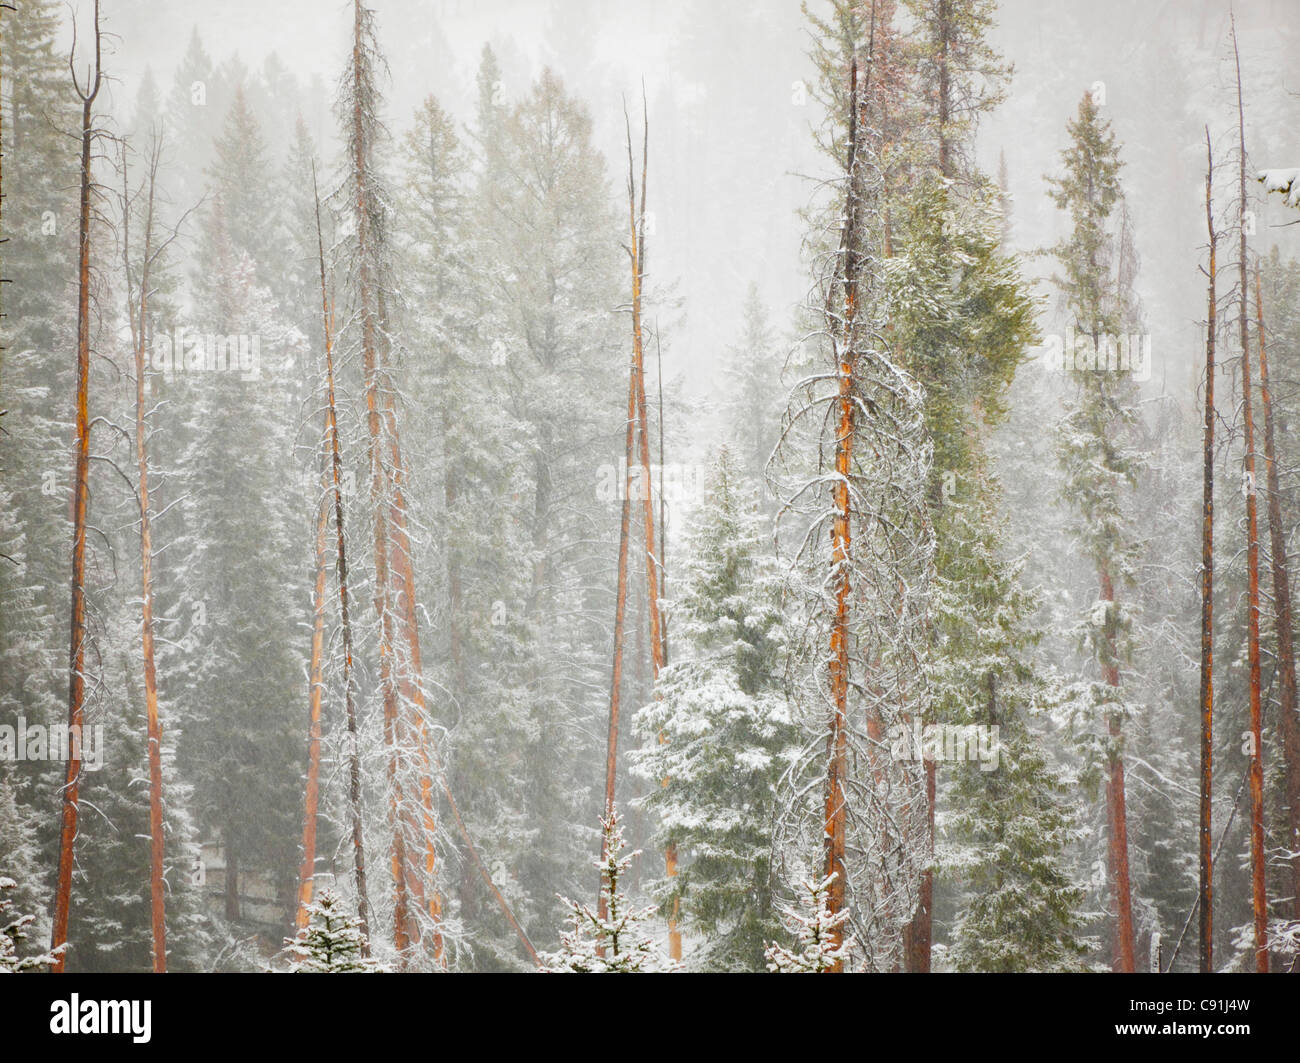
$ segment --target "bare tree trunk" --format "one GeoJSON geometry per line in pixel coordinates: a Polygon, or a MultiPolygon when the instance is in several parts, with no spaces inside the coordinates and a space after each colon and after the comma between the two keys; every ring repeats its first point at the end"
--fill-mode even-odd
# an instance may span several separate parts
{"type": "Polygon", "coordinates": [[[1256,270],[1257,327],[1260,365],[1260,386],[1265,425],[1264,437],[1267,478],[1271,563],[1278,649],[1279,691],[1279,733],[1285,758],[1285,786],[1288,820],[1285,848],[1290,854],[1292,902],[1291,918],[1300,920],[1300,719],[1297,715],[1296,665],[1293,643],[1293,616],[1285,537],[1281,516],[1279,477],[1277,469],[1272,410],[1265,339],[1260,271],[1256,270]]]}
{"type": "Polygon", "coordinates": [[[353,643],[351,627],[348,569],[345,542],[342,490],[343,474],[337,414],[334,371],[332,351],[333,314],[327,292],[319,197],[313,163],[313,182],[320,271],[327,392],[326,429],[337,544],[336,572],[338,581],[344,661],[344,685],[349,767],[349,803],[354,863],[354,878],[364,957],[370,955],[370,918],[362,828],[360,751],[353,668],[353,643]]]}
{"type": "Polygon", "coordinates": [[[407,815],[402,782],[403,747],[408,733],[400,696],[406,680],[395,669],[398,617],[395,596],[400,577],[389,568],[392,549],[390,518],[396,504],[383,439],[391,388],[384,355],[380,305],[382,296],[376,262],[378,236],[372,230],[372,214],[376,209],[370,188],[372,131],[364,108],[371,88],[366,79],[373,57],[368,54],[366,38],[366,10],[360,0],[355,0],[352,80],[351,142],[356,219],[358,294],[367,425],[369,440],[370,496],[374,537],[373,543],[375,564],[374,601],[380,627],[380,688],[383,706],[383,733],[388,754],[387,769],[391,839],[390,853],[394,894],[394,946],[404,965],[409,963],[412,945],[419,941],[419,930],[411,905],[410,893],[421,888],[408,864],[404,825],[407,815]]]}
{"type": "MultiPolygon", "coordinates": [[[[659,594],[661,601],[666,600],[667,528],[666,492],[664,487],[666,462],[665,437],[665,424],[666,412],[664,403],[663,384],[662,355],[658,323],[656,319],[655,334],[657,368],[659,448],[660,476],[659,500],[659,594]]],[[[669,659],[668,620],[666,611],[661,615],[662,631],[661,638],[665,667],[669,659]]]]}
{"type": "MultiPolygon", "coordinates": [[[[645,367],[642,318],[642,297],[646,266],[645,226],[648,153],[648,118],[643,99],[643,150],[639,215],[637,209],[630,128],[628,134],[629,253],[632,269],[632,294],[633,366],[638,444],[642,475],[640,485],[645,543],[647,602],[649,617],[653,682],[657,685],[665,660],[659,601],[660,561],[657,555],[652,475],[649,446],[649,429],[645,385],[645,367]]],[[[679,925],[679,900],[674,898],[668,920],[669,956],[675,960],[682,958],[682,945],[679,925]]],[[[677,851],[674,843],[669,843],[665,851],[665,871],[669,880],[677,876],[677,851]]]]}
{"type": "Polygon", "coordinates": [[[1259,628],[1260,610],[1258,556],[1259,552],[1250,371],[1248,357],[1243,359],[1243,384],[1246,456],[1248,601],[1248,644],[1251,750],[1250,768],[1252,901],[1257,973],[1267,973],[1268,966],[1263,809],[1262,728],[1259,628]]]}
{"type": "Polygon", "coordinates": [[[1216,282],[1216,255],[1217,239],[1212,210],[1212,151],[1207,126],[1206,217],[1210,243],[1208,277],[1208,304],[1204,412],[1201,602],[1200,754],[1199,884],[1198,888],[1200,952],[1199,969],[1203,974],[1213,971],[1213,865],[1212,842],[1213,718],[1213,516],[1216,321],[1217,311],[1216,282]]]}
{"type": "MultiPolygon", "coordinates": [[[[82,103],[78,252],[77,377],[69,677],[69,735],[80,735],[84,720],[86,615],[85,610],[85,553],[87,526],[90,427],[88,409],[90,357],[90,249],[93,124],[93,104],[101,84],[99,3],[95,0],[93,20],[95,60],[85,89],[77,81],[74,63],[70,59],[74,88],[82,103]]],[[[78,831],[79,789],[82,768],[79,743],[74,744],[70,737],[62,799],[58,869],[51,945],[56,950],[67,943],[75,839],[78,831]]],[[[59,950],[52,971],[63,972],[66,956],[59,950]]]]}
{"type": "MultiPolygon", "coordinates": [[[[162,811],[161,726],[159,717],[153,621],[152,549],[145,399],[145,352],[148,345],[147,313],[153,252],[153,227],[156,179],[160,148],[155,140],[150,157],[141,279],[137,312],[128,305],[128,316],[132,321],[136,391],[135,437],[138,472],[138,498],[141,532],[142,625],[141,630],[143,671],[144,677],[149,775],[151,864],[150,885],[153,967],[154,973],[166,973],[166,953],[164,857],[165,844],[162,811]]],[[[123,235],[124,263],[130,304],[129,205],[124,188],[123,235]]],[[[123,159],[123,181],[126,186],[125,153],[123,159]]]]}
{"type": "MultiPolygon", "coordinates": [[[[628,572],[631,506],[630,476],[636,421],[635,363],[631,363],[629,371],[629,387],[625,436],[625,459],[618,559],[615,621],[613,636],[613,654],[607,739],[607,752],[605,776],[604,816],[607,820],[614,811],[619,726],[628,588],[628,572]]],[[[601,888],[598,892],[598,916],[603,920],[607,915],[607,896],[601,888]]],[[[602,862],[608,856],[603,847],[608,839],[607,833],[602,836],[602,862]]]]}
{"type": "Polygon", "coordinates": [[[1246,452],[1245,456],[1249,600],[1248,647],[1252,749],[1250,767],[1252,898],[1257,973],[1267,973],[1269,962],[1267,947],[1267,903],[1266,899],[1263,806],[1262,729],[1259,629],[1260,614],[1257,503],[1249,341],[1247,246],[1244,216],[1247,200],[1244,118],[1239,57],[1234,18],[1233,35],[1239,126],[1239,323],[1242,352],[1243,404],[1246,452]]]}
{"type": "Polygon", "coordinates": [[[326,586],[328,562],[328,528],[329,510],[325,471],[322,467],[322,496],[320,500],[315,540],[316,546],[316,571],[313,595],[313,622],[309,676],[309,713],[308,758],[304,797],[304,813],[302,839],[302,858],[299,871],[298,903],[295,924],[298,931],[305,930],[311,920],[308,907],[313,901],[319,792],[322,694],[324,685],[323,666],[326,586]]]}

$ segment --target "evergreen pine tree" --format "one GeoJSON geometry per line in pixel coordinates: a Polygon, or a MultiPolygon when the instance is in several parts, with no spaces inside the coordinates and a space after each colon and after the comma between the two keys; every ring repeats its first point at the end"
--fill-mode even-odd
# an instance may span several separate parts
{"type": "Polygon", "coordinates": [[[1140,326],[1133,284],[1132,234],[1119,177],[1122,164],[1115,135],[1089,93],[1085,93],[1068,128],[1072,144],[1062,153],[1062,175],[1049,179],[1051,199],[1070,216],[1071,233],[1052,249],[1061,271],[1052,278],[1061,294],[1068,327],[1061,357],[1074,385],[1058,433],[1058,457],[1063,474],[1062,495],[1074,508],[1073,532],[1082,553],[1093,563],[1100,586],[1096,600],[1079,622],[1078,632],[1095,668],[1079,705],[1078,726],[1092,781],[1106,774],[1106,830],[1110,904],[1113,921],[1114,965],[1120,970],[1133,968],[1133,934],[1123,756],[1123,723],[1133,711],[1121,680],[1121,667],[1129,663],[1134,610],[1116,595],[1134,583],[1135,545],[1127,511],[1140,464],[1135,448],[1137,387],[1131,371],[1134,333],[1140,326]],[[1121,365],[1115,347],[1121,339],[1129,349],[1130,365],[1121,365]]]}
{"type": "Polygon", "coordinates": [[[655,896],[667,907],[681,897],[681,908],[709,942],[707,962],[711,968],[762,970],[764,944],[779,928],[774,902],[773,834],[779,813],[781,778],[790,766],[800,735],[786,700],[782,672],[786,641],[781,613],[781,579],[758,513],[755,492],[740,476],[736,461],[724,447],[713,466],[703,505],[688,528],[677,577],[681,598],[670,614],[677,659],[662,672],[656,699],[637,714],[635,724],[644,746],[631,754],[635,773],[651,785],[640,804],[656,816],[655,846],[677,845],[679,874],[658,884],[655,896]]]}
{"type": "Polygon", "coordinates": [[[799,906],[785,912],[798,943],[797,951],[772,943],[764,951],[770,973],[826,973],[841,963],[852,946],[852,937],[838,938],[834,931],[841,933],[851,914],[848,908],[832,915],[827,900],[831,884],[831,878],[802,883],[799,892],[799,906]]]}
{"type": "Polygon", "coordinates": [[[25,954],[20,944],[28,937],[36,918],[33,914],[20,914],[11,895],[17,890],[18,883],[8,876],[0,875],[0,973],[16,973],[48,966],[55,962],[55,954],[47,952],[35,955],[25,954]]]}
{"type": "Polygon", "coordinates": [[[388,969],[385,964],[364,954],[359,918],[346,912],[338,895],[330,888],[321,891],[318,899],[308,906],[309,924],[297,937],[285,940],[291,958],[289,969],[292,973],[380,973],[388,969]]]}
{"type": "Polygon", "coordinates": [[[556,973],[664,973],[676,970],[676,963],[665,958],[644,927],[654,914],[654,907],[634,908],[623,886],[627,871],[639,851],[626,852],[622,826],[615,809],[602,822],[604,858],[593,862],[601,870],[601,887],[606,915],[602,919],[591,907],[564,899],[571,912],[571,928],[561,934],[559,950],[541,956],[544,971],[556,973]]]}

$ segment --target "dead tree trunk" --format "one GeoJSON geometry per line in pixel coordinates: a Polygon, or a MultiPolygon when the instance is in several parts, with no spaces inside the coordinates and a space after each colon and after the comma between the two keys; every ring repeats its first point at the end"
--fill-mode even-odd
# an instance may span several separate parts
{"type": "MultiPolygon", "coordinates": [[[[643,102],[643,149],[639,214],[630,133],[628,129],[629,254],[632,270],[632,300],[633,364],[638,448],[641,467],[640,496],[642,503],[652,668],[652,681],[657,685],[665,660],[659,601],[660,563],[656,550],[656,536],[646,394],[642,312],[642,298],[646,266],[645,220],[648,155],[648,119],[643,102]]],[[[679,900],[674,898],[668,920],[669,954],[671,959],[680,959],[683,952],[679,925],[679,900]]],[[[665,874],[670,880],[678,875],[676,845],[670,842],[665,851],[665,874]]]]}
{"type": "Polygon", "coordinates": [[[338,582],[344,670],[343,679],[347,733],[347,752],[349,764],[349,804],[355,885],[363,955],[370,955],[370,914],[367,889],[361,802],[361,775],[358,716],[356,708],[348,569],[345,541],[342,491],[343,473],[337,413],[332,345],[333,329],[333,312],[327,292],[319,194],[313,165],[313,181],[321,286],[327,396],[325,419],[336,536],[336,573],[338,582]]]}
{"type": "Polygon", "coordinates": [[[383,198],[376,186],[375,141],[380,129],[375,67],[382,60],[374,37],[373,15],[360,0],[354,0],[353,55],[345,95],[350,123],[351,200],[355,215],[356,267],[370,473],[370,503],[374,529],[375,605],[380,625],[380,677],[388,767],[394,891],[394,946],[407,959],[421,938],[416,912],[425,905],[425,882],[429,883],[428,916],[433,928],[433,958],[442,963],[441,906],[435,883],[434,773],[473,863],[530,957],[536,962],[536,953],[478,853],[451,792],[435,746],[428,739],[413,567],[406,521],[405,468],[398,431],[396,390],[391,375],[384,264],[383,198]],[[404,798],[407,757],[413,756],[418,789],[418,811],[404,798]],[[423,874],[409,862],[405,835],[409,831],[424,853],[423,874]]]}
{"type": "Polygon", "coordinates": [[[358,300],[369,450],[370,490],[375,567],[374,600],[380,631],[380,688],[383,706],[383,733],[388,756],[389,817],[392,836],[390,852],[394,894],[394,947],[406,963],[419,936],[418,922],[411,908],[411,894],[423,889],[408,864],[405,833],[408,814],[403,786],[404,749],[409,731],[402,695],[412,685],[405,675],[399,675],[396,659],[401,618],[396,599],[401,574],[391,571],[392,543],[391,517],[396,504],[393,494],[392,469],[384,443],[391,395],[381,311],[380,237],[373,228],[382,209],[372,191],[375,87],[369,10],[356,0],[351,78],[350,144],[355,217],[358,300]]]}
{"type": "Polygon", "coordinates": [[[1294,627],[1285,536],[1282,521],[1265,337],[1260,270],[1256,270],[1256,298],[1261,400],[1265,422],[1264,437],[1267,480],[1271,562],[1278,654],[1279,688],[1279,733],[1285,760],[1285,793],[1288,817],[1285,847],[1290,856],[1292,902],[1291,918],[1300,920],[1300,719],[1297,715],[1296,663],[1292,639],[1294,627]]]}
{"type": "MultiPolygon", "coordinates": [[[[632,466],[636,420],[636,406],[635,363],[630,363],[625,443],[624,474],[622,484],[621,516],[617,574],[616,607],[613,637],[613,653],[607,740],[604,804],[604,816],[607,820],[614,811],[617,764],[617,756],[624,657],[625,625],[628,594],[628,572],[631,511],[630,471],[632,466]]],[[[598,899],[598,916],[603,920],[607,914],[607,893],[600,888],[598,899]]],[[[602,849],[602,861],[609,855],[602,849]]]]}
{"type": "Polygon", "coordinates": [[[304,794],[304,812],[299,875],[298,902],[295,923],[297,931],[305,930],[311,920],[308,907],[313,901],[319,792],[322,701],[324,684],[323,675],[326,584],[328,564],[328,535],[329,507],[326,492],[326,471],[322,454],[321,497],[318,504],[315,541],[315,582],[313,592],[313,620],[309,672],[308,760],[304,794]]]}
{"type": "Polygon", "coordinates": [[[1200,945],[1199,968],[1203,974],[1213,971],[1213,865],[1212,842],[1213,718],[1213,514],[1216,323],[1216,257],[1217,239],[1212,210],[1212,152],[1207,126],[1206,217],[1209,236],[1208,303],[1204,411],[1201,605],[1200,749],[1199,862],[1199,925],[1200,945]]]}
{"type": "MultiPolygon", "coordinates": [[[[831,713],[827,742],[828,767],[825,793],[823,876],[831,879],[826,903],[832,919],[844,911],[846,900],[846,791],[848,768],[848,714],[851,571],[851,505],[849,484],[852,470],[856,427],[856,408],[854,400],[855,340],[862,219],[858,169],[861,95],[858,62],[854,58],[849,71],[849,129],[847,149],[848,194],[840,245],[843,299],[841,335],[837,353],[838,387],[835,463],[836,481],[833,491],[832,558],[835,609],[829,643],[829,670],[831,713]]],[[[839,925],[831,931],[832,943],[840,947],[844,937],[839,925]]],[[[843,960],[837,960],[830,971],[843,972],[843,960]]]]}
{"type": "Polygon", "coordinates": [[[1261,701],[1259,627],[1260,614],[1257,503],[1249,341],[1247,245],[1244,219],[1247,199],[1244,117],[1239,56],[1234,21],[1233,36],[1239,127],[1239,326],[1242,355],[1243,398],[1247,524],[1248,606],[1248,645],[1251,735],[1252,745],[1250,769],[1252,901],[1257,973],[1267,973],[1268,966],[1263,805],[1262,707],[1261,701]]]}
{"type": "MultiPolygon", "coordinates": [[[[82,103],[78,252],[78,298],[76,366],[77,379],[69,671],[69,702],[68,723],[70,735],[80,735],[84,719],[86,614],[85,597],[85,555],[87,524],[90,427],[88,409],[90,362],[90,266],[93,124],[93,104],[101,85],[101,47],[98,0],[94,2],[93,20],[95,58],[84,89],[78,81],[75,69],[75,35],[70,65],[74,88],[82,103]]],[[[75,839],[77,835],[81,770],[80,745],[70,739],[62,797],[58,869],[51,946],[58,950],[67,943],[75,839]]],[[[53,971],[63,972],[66,958],[63,950],[57,952],[53,971]]]]}
{"type": "Polygon", "coordinates": [[[151,268],[154,256],[154,204],[160,145],[155,139],[150,153],[140,286],[138,302],[131,299],[130,238],[130,205],[125,154],[123,150],[123,250],[128,299],[128,316],[132,334],[136,385],[135,434],[138,483],[137,495],[140,518],[142,601],[141,641],[145,696],[149,778],[151,867],[150,888],[153,972],[166,972],[164,852],[165,844],[162,810],[161,728],[159,716],[153,614],[152,548],[145,397],[145,353],[149,342],[147,321],[151,268]]]}

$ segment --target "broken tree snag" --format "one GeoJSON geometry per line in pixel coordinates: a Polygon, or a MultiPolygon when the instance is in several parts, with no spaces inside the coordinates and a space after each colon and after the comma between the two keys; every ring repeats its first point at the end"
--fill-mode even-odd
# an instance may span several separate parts
{"type": "Polygon", "coordinates": [[[1248,607],[1248,644],[1251,752],[1250,766],[1252,899],[1256,969],[1258,973],[1268,973],[1267,924],[1263,812],[1262,725],[1259,629],[1260,609],[1259,586],[1259,551],[1249,335],[1247,248],[1245,218],[1247,199],[1244,117],[1239,56],[1234,20],[1232,25],[1239,125],[1239,327],[1242,356],[1243,404],[1247,525],[1248,607]]]}
{"type": "MultiPolygon", "coordinates": [[[[625,623],[628,593],[628,573],[631,514],[631,496],[630,483],[636,421],[636,403],[635,364],[630,362],[625,444],[625,471],[621,512],[617,575],[616,606],[613,639],[613,652],[605,771],[604,814],[607,820],[614,811],[625,633],[625,623]]],[[[603,920],[607,915],[607,899],[605,889],[598,890],[597,916],[603,920]]],[[[602,834],[602,862],[608,857],[605,848],[608,835],[602,834]]]]}
{"type": "Polygon", "coordinates": [[[1280,508],[1279,474],[1277,469],[1272,408],[1265,339],[1260,270],[1257,265],[1255,280],[1261,401],[1264,417],[1264,440],[1267,481],[1271,563],[1278,653],[1279,687],[1279,732],[1285,763],[1285,792],[1288,816],[1284,847],[1289,854],[1290,878],[1292,895],[1291,918],[1300,920],[1300,719],[1297,715],[1296,663],[1292,639],[1294,627],[1285,535],[1280,508]]]}
{"type": "Polygon", "coordinates": [[[1203,974],[1213,971],[1213,862],[1212,839],[1213,721],[1213,515],[1216,324],[1217,308],[1216,285],[1216,260],[1217,238],[1212,209],[1212,149],[1206,126],[1207,160],[1205,191],[1206,219],[1209,238],[1208,295],[1204,414],[1201,601],[1200,752],[1200,777],[1198,845],[1199,855],[1198,903],[1200,947],[1199,968],[1203,974]]]}
{"type": "MultiPolygon", "coordinates": [[[[101,85],[101,42],[98,0],[93,7],[94,61],[84,88],[78,81],[75,68],[75,19],[72,54],[69,60],[74,89],[82,104],[78,245],[78,290],[76,360],[76,417],[69,669],[69,700],[68,723],[70,734],[80,734],[84,718],[85,679],[84,674],[86,627],[85,581],[90,427],[88,409],[90,354],[90,245],[92,182],[92,147],[96,132],[93,126],[93,105],[101,85]]],[[[71,880],[78,823],[81,764],[79,744],[70,743],[61,800],[61,821],[57,878],[52,933],[52,948],[58,950],[52,971],[64,971],[70,906],[71,880]]]]}
{"type": "MultiPolygon", "coordinates": [[[[643,93],[643,147],[639,211],[629,122],[627,130],[629,225],[629,254],[632,276],[632,299],[631,304],[633,355],[632,377],[635,391],[636,424],[641,472],[639,490],[642,503],[647,595],[651,645],[652,679],[656,686],[665,663],[663,628],[660,617],[660,562],[656,550],[656,535],[646,395],[642,311],[642,298],[646,273],[646,254],[645,231],[648,154],[648,115],[643,93]]],[[[675,896],[668,919],[669,954],[672,959],[681,959],[682,945],[679,924],[679,901],[675,896]]],[[[665,870],[668,878],[675,878],[678,874],[676,845],[670,842],[665,850],[665,870]]]]}

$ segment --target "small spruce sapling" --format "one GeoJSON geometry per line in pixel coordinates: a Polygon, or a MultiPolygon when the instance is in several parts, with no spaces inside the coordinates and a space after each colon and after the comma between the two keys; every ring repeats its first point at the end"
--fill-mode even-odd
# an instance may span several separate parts
{"type": "Polygon", "coordinates": [[[626,853],[622,825],[616,809],[609,815],[601,820],[604,839],[604,856],[593,863],[601,870],[601,889],[606,914],[603,919],[589,907],[564,898],[564,902],[571,910],[571,928],[561,933],[560,948],[555,952],[541,954],[542,971],[552,973],[667,973],[679,970],[678,963],[665,957],[643,927],[653,916],[655,907],[633,908],[619,884],[639,850],[626,853]]]}
{"type": "Polygon", "coordinates": [[[291,957],[289,969],[291,973],[345,973],[349,972],[376,973],[388,971],[387,966],[371,957],[363,956],[363,941],[359,917],[351,915],[344,909],[338,896],[334,891],[327,889],[322,891],[318,901],[308,906],[309,924],[297,937],[285,940],[291,957]]]}
{"type": "Polygon", "coordinates": [[[817,882],[808,881],[801,884],[799,895],[801,911],[786,909],[786,916],[799,944],[796,950],[789,950],[775,943],[770,944],[765,951],[768,969],[771,973],[823,973],[846,959],[854,940],[846,936],[841,944],[835,945],[833,932],[849,919],[850,911],[846,908],[833,915],[829,910],[828,897],[836,872],[817,882]]]}

